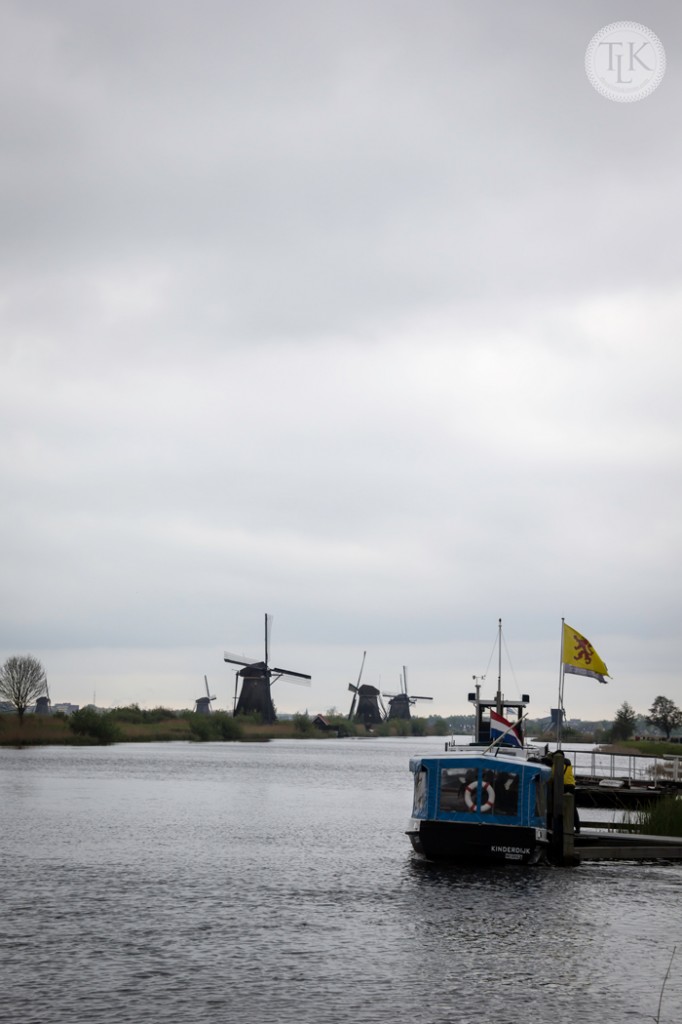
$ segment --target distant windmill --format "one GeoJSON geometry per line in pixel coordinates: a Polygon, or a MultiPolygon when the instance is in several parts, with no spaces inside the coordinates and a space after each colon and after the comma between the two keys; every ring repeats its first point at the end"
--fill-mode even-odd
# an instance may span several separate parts
{"type": "Polygon", "coordinates": [[[361,684],[361,680],[367,651],[364,651],[357,683],[348,685],[349,691],[353,693],[352,701],[348,719],[363,725],[369,730],[372,726],[380,724],[386,716],[386,710],[381,699],[380,689],[367,684],[361,684]]]}
{"type": "Polygon", "coordinates": [[[46,694],[37,698],[35,708],[35,714],[40,715],[51,715],[51,702],[49,692],[49,688],[46,679],[45,686],[46,694]]]}
{"type": "Polygon", "coordinates": [[[199,698],[195,701],[195,712],[199,714],[210,714],[212,710],[210,703],[216,699],[216,695],[210,695],[210,692],[206,676],[204,676],[205,683],[206,695],[199,698]]]}
{"type": "Polygon", "coordinates": [[[389,720],[402,719],[411,719],[410,706],[418,701],[429,701],[433,699],[432,697],[409,695],[407,685],[407,671],[404,665],[400,681],[400,692],[397,694],[384,693],[383,696],[389,699],[389,709],[388,716],[389,720]]]}
{"type": "Polygon", "coordinates": [[[271,695],[271,685],[284,675],[291,682],[309,686],[310,675],[270,666],[269,661],[270,634],[273,615],[265,614],[265,655],[262,661],[252,660],[241,655],[224,652],[224,661],[245,667],[235,673],[234,715],[247,714],[259,714],[263,722],[270,723],[278,721],[271,695]],[[240,676],[242,681],[241,690],[238,693],[240,676]]]}

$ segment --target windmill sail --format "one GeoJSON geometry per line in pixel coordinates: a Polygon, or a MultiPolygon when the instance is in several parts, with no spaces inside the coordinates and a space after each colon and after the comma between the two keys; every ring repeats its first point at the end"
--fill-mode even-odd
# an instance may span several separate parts
{"type": "Polygon", "coordinates": [[[224,654],[224,661],[234,664],[245,666],[259,663],[259,659],[253,659],[241,654],[236,654],[225,651],[224,654]]]}
{"type": "Polygon", "coordinates": [[[284,675],[290,677],[295,677],[291,680],[296,682],[299,680],[303,680],[298,685],[310,686],[311,675],[307,674],[301,673],[286,669],[273,667],[270,671],[274,675],[275,673],[278,677],[284,675]]]}

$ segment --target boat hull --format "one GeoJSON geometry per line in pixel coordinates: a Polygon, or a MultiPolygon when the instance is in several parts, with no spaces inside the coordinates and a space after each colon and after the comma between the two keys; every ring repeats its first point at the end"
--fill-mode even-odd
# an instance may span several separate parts
{"type": "Polygon", "coordinates": [[[548,845],[547,830],[528,826],[514,825],[504,825],[416,819],[412,818],[407,833],[414,850],[419,856],[429,860],[478,865],[505,864],[537,864],[545,861],[548,845]]]}

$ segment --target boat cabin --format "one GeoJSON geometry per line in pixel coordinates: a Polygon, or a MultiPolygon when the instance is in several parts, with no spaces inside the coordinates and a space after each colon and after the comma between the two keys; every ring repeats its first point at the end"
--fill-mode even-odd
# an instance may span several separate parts
{"type": "MultiPolygon", "coordinates": [[[[474,705],[475,711],[474,734],[474,744],[488,746],[495,738],[492,720],[492,713],[502,716],[514,727],[514,731],[522,747],[525,742],[525,738],[523,726],[523,716],[526,708],[530,701],[529,695],[523,694],[520,700],[508,700],[498,691],[494,699],[481,699],[479,691],[481,687],[477,686],[476,691],[468,694],[468,700],[474,705]]],[[[501,741],[504,746],[513,741],[505,737],[501,741]]]]}
{"type": "Polygon", "coordinates": [[[410,767],[414,780],[413,810],[408,833],[414,849],[427,858],[489,863],[514,861],[533,863],[542,858],[548,845],[547,806],[550,767],[503,753],[478,753],[472,752],[411,758],[410,767]]]}

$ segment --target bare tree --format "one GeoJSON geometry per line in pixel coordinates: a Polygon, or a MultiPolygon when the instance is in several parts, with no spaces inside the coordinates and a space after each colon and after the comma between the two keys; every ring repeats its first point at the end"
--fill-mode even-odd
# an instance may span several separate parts
{"type": "Polygon", "coordinates": [[[23,724],[23,717],[26,710],[38,697],[46,694],[47,680],[45,671],[40,661],[29,654],[25,656],[15,656],[8,658],[0,670],[0,697],[12,704],[17,712],[20,724],[23,724]]]}

